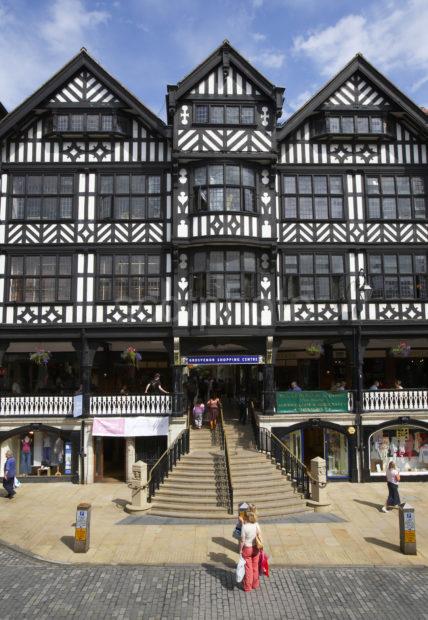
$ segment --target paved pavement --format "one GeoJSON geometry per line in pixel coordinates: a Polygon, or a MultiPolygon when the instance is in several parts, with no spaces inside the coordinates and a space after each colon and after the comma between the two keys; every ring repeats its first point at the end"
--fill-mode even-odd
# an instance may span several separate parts
{"type": "MultiPolygon", "coordinates": [[[[48,559],[67,563],[173,565],[210,563],[224,568],[235,565],[237,560],[237,542],[232,539],[233,521],[205,520],[201,522],[168,520],[151,517],[130,516],[122,509],[130,497],[130,491],[125,484],[97,484],[81,486],[67,483],[49,484],[23,484],[12,502],[0,496],[0,539],[48,559]],[[91,502],[93,508],[92,516],[91,547],[87,554],[73,554],[74,519],[77,504],[83,501],[91,502]]],[[[400,553],[397,510],[385,515],[380,511],[386,492],[386,483],[355,484],[342,482],[329,484],[327,489],[331,502],[331,512],[327,515],[308,514],[275,520],[261,518],[264,540],[273,566],[347,566],[351,565],[402,566],[428,565],[428,482],[402,483],[400,493],[415,507],[418,556],[406,556],[400,553]]]]}
{"type": "Polygon", "coordinates": [[[172,567],[112,566],[63,566],[37,560],[0,546],[0,616],[2,620],[28,619],[53,620],[64,618],[151,620],[171,619],[204,620],[256,618],[274,620],[353,619],[400,620],[404,617],[416,620],[428,619],[428,568],[371,567],[329,568],[272,568],[270,578],[263,578],[260,589],[246,594],[236,585],[233,570],[205,564],[199,567],[179,566],[172,567]]]}

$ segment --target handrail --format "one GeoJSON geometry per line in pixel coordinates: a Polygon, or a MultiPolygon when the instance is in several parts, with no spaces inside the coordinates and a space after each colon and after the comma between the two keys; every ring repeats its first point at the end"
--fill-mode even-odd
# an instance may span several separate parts
{"type": "Polygon", "coordinates": [[[320,483],[313,477],[304,463],[298,459],[282,441],[268,429],[260,428],[256,438],[257,446],[258,450],[270,454],[286,473],[290,475],[292,480],[296,481],[297,486],[303,493],[306,498],[310,498],[311,494],[311,483],[322,487],[326,486],[326,483],[320,483]]]}
{"type": "Polygon", "coordinates": [[[142,488],[147,488],[147,501],[150,502],[155,493],[173,468],[181,458],[181,456],[189,452],[189,427],[187,426],[178,436],[170,447],[163,453],[150,470],[148,479],[146,485],[142,488]]]}
{"type": "Polygon", "coordinates": [[[220,432],[220,436],[221,446],[224,451],[225,459],[228,488],[229,505],[228,510],[229,514],[233,514],[234,506],[234,496],[232,476],[231,470],[229,453],[227,440],[225,430],[223,411],[222,407],[220,407],[220,424],[218,425],[220,432]]]}

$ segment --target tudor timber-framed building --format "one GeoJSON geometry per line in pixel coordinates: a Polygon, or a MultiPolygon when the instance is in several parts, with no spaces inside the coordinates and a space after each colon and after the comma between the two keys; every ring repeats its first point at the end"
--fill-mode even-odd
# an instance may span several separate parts
{"type": "Polygon", "coordinates": [[[359,55],[282,125],[283,88],[274,86],[226,41],[182,81],[167,88],[167,124],[160,120],[83,50],[9,115],[0,105],[1,177],[0,206],[0,436],[2,459],[8,447],[18,453],[25,434],[31,438],[31,473],[84,482],[127,476],[136,457],[152,463],[185,425],[183,378],[204,390],[209,374],[230,397],[245,389],[258,404],[260,426],[273,429],[305,462],[320,454],[326,457],[330,479],[372,480],[382,478],[387,460],[394,456],[404,476],[416,480],[428,475],[428,426],[427,115],[359,55]],[[144,396],[145,383],[158,371],[169,395],[144,396]],[[50,352],[49,364],[37,366],[28,357],[38,347],[50,352]],[[126,364],[120,354],[130,346],[142,353],[136,366],[126,364]],[[286,392],[292,380],[303,386],[303,393],[286,392]],[[331,394],[331,384],[344,383],[347,390],[331,394]],[[382,381],[381,391],[367,390],[376,381],[382,381]],[[399,378],[405,389],[390,389],[399,378]]]}

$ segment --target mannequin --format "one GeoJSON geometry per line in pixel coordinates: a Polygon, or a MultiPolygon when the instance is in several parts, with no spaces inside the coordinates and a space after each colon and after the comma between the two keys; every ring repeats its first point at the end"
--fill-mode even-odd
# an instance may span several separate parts
{"type": "Polygon", "coordinates": [[[382,461],[382,467],[383,471],[385,471],[387,467],[389,460],[388,454],[390,449],[389,438],[384,436],[381,444],[380,447],[380,453],[382,461]]]}
{"type": "Polygon", "coordinates": [[[51,460],[51,438],[49,434],[44,432],[43,437],[43,460],[45,465],[46,465],[50,464],[51,460]]]}
{"type": "Polygon", "coordinates": [[[62,465],[64,456],[64,444],[60,436],[58,436],[54,443],[53,450],[54,460],[57,467],[56,476],[61,476],[60,465],[62,465]]]}
{"type": "Polygon", "coordinates": [[[27,434],[21,442],[21,472],[24,477],[28,476],[31,472],[31,438],[27,434]]]}

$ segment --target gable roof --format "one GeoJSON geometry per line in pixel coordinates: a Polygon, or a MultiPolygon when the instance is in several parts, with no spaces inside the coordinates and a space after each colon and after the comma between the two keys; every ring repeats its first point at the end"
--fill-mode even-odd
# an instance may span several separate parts
{"type": "Polygon", "coordinates": [[[34,109],[44,102],[49,97],[53,97],[66,86],[68,81],[72,80],[81,70],[87,69],[92,75],[97,80],[113,93],[119,97],[121,101],[143,120],[149,128],[163,136],[167,135],[165,123],[104,69],[93,57],[89,55],[86,49],[82,48],[79,53],[75,56],[43,85],[0,121],[0,138],[4,136],[34,109]]]}
{"type": "Polygon", "coordinates": [[[372,65],[365,58],[362,54],[358,53],[352,58],[350,62],[298,110],[284,122],[277,132],[277,139],[281,140],[295,130],[310,115],[338,93],[346,81],[350,79],[357,71],[368,79],[371,84],[371,90],[379,96],[386,97],[403,111],[409,123],[423,133],[428,135],[427,115],[410,99],[372,65]]]}
{"type": "Polygon", "coordinates": [[[241,74],[253,84],[256,90],[272,99],[278,109],[282,110],[283,96],[284,88],[276,87],[230,44],[228,40],[224,40],[221,45],[217,48],[204,60],[180,81],[175,85],[168,85],[167,106],[174,105],[177,100],[190,91],[198,86],[198,84],[220,65],[228,71],[231,62],[238,71],[241,74]]]}

